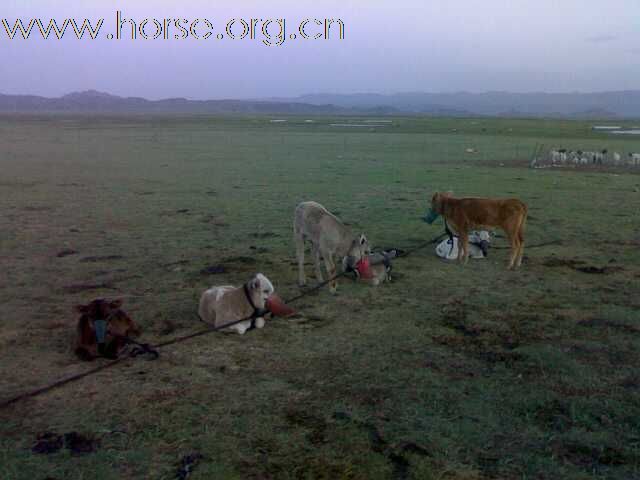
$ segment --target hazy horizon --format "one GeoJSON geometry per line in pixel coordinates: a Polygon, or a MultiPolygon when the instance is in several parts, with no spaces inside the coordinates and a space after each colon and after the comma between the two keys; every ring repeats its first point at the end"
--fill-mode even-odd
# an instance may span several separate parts
{"type": "Polygon", "coordinates": [[[62,23],[65,18],[105,20],[103,33],[115,31],[115,11],[120,10],[127,19],[210,19],[216,31],[223,31],[227,21],[233,18],[285,18],[289,36],[304,18],[341,19],[345,26],[345,39],[285,41],[282,46],[266,46],[258,40],[201,39],[109,40],[104,35],[95,40],[70,38],[42,40],[36,29],[29,40],[8,39],[5,26],[0,26],[1,79],[0,93],[57,97],[73,92],[96,90],[124,97],[141,97],[153,100],[182,97],[194,100],[288,98],[311,94],[479,93],[490,92],[530,93],[581,93],[640,90],[640,21],[640,4],[631,0],[616,0],[607,4],[594,0],[539,1],[517,0],[464,0],[455,3],[408,0],[397,2],[371,1],[364,7],[354,0],[296,1],[275,0],[268,7],[256,0],[245,0],[241,5],[225,0],[214,5],[204,0],[187,0],[181,4],[164,0],[140,0],[134,5],[118,0],[103,0],[100,5],[84,0],[71,0],[60,6],[52,0],[7,0],[1,16],[11,28],[19,17],[26,24],[31,18],[40,18],[46,25],[51,17],[62,23]]]}

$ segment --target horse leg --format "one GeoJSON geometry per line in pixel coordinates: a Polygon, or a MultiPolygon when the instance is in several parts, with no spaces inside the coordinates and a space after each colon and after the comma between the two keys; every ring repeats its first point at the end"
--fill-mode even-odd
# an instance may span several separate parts
{"type": "Polygon", "coordinates": [[[312,246],[312,253],[314,261],[316,276],[318,283],[322,283],[323,282],[323,278],[321,266],[321,257],[319,248],[314,244],[312,246]]]}
{"type": "Polygon", "coordinates": [[[294,229],[294,239],[296,247],[296,253],[298,264],[298,286],[304,286],[306,283],[304,268],[304,262],[305,252],[304,237],[302,233],[294,229]]]}
{"type": "Polygon", "coordinates": [[[336,275],[336,267],[333,261],[332,255],[326,254],[324,257],[328,278],[333,280],[330,281],[330,293],[335,294],[337,290],[337,282],[334,278],[336,275]]]}

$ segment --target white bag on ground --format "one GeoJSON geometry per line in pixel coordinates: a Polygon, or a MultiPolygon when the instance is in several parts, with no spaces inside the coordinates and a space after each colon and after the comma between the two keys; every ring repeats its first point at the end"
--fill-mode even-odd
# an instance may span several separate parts
{"type": "MultiPolygon", "coordinates": [[[[489,231],[472,231],[469,236],[469,254],[470,258],[486,258],[481,247],[481,242],[485,242],[487,247],[490,240],[490,236],[489,231]]],[[[458,237],[454,236],[452,239],[446,239],[436,246],[436,253],[438,256],[447,260],[456,260],[458,256],[458,237]]]]}

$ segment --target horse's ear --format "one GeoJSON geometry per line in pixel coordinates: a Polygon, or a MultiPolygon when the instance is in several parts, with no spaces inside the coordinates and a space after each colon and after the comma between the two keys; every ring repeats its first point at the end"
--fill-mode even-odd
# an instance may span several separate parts
{"type": "Polygon", "coordinates": [[[367,239],[364,233],[361,233],[359,239],[359,240],[360,245],[363,245],[367,243],[367,239]]]}
{"type": "Polygon", "coordinates": [[[118,299],[111,301],[109,304],[110,308],[114,309],[118,309],[122,306],[123,302],[123,299],[118,299]]]}
{"type": "Polygon", "coordinates": [[[79,313],[84,314],[88,313],[89,311],[89,305],[84,305],[78,304],[73,307],[73,310],[79,313]]]}

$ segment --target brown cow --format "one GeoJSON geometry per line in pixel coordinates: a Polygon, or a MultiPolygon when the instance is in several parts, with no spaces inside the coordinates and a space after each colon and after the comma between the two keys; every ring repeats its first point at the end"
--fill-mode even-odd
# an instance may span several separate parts
{"type": "Polygon", "coordinates": [[[517,199],[477,198],[455,198],[450,194],[436,192],[432,198],[431,207],[434,212],[443,216],[449,227],[459,235],[461,248],[458,253],[458,260],[467,262],[469,253],[469,232],[473,229],[499,227],[505,231],[511,244],[511,253],[509,265],[509,270],[521,266],[524,247],[524,232],[528,209],[525,203],[517,199]]]}
{"type": "Polygon", "coordinates": [[[77,324],[77,334],[75,352],[80,359],[88,361],[92,360],[99,356],[115,359],[126,344],[126,337],[137,337],[141,331],[132,319],[121,308],[123,301],[119,300],[96,299],[85,305],[76,305],[75,310],[81,314],[77,324]]]}

